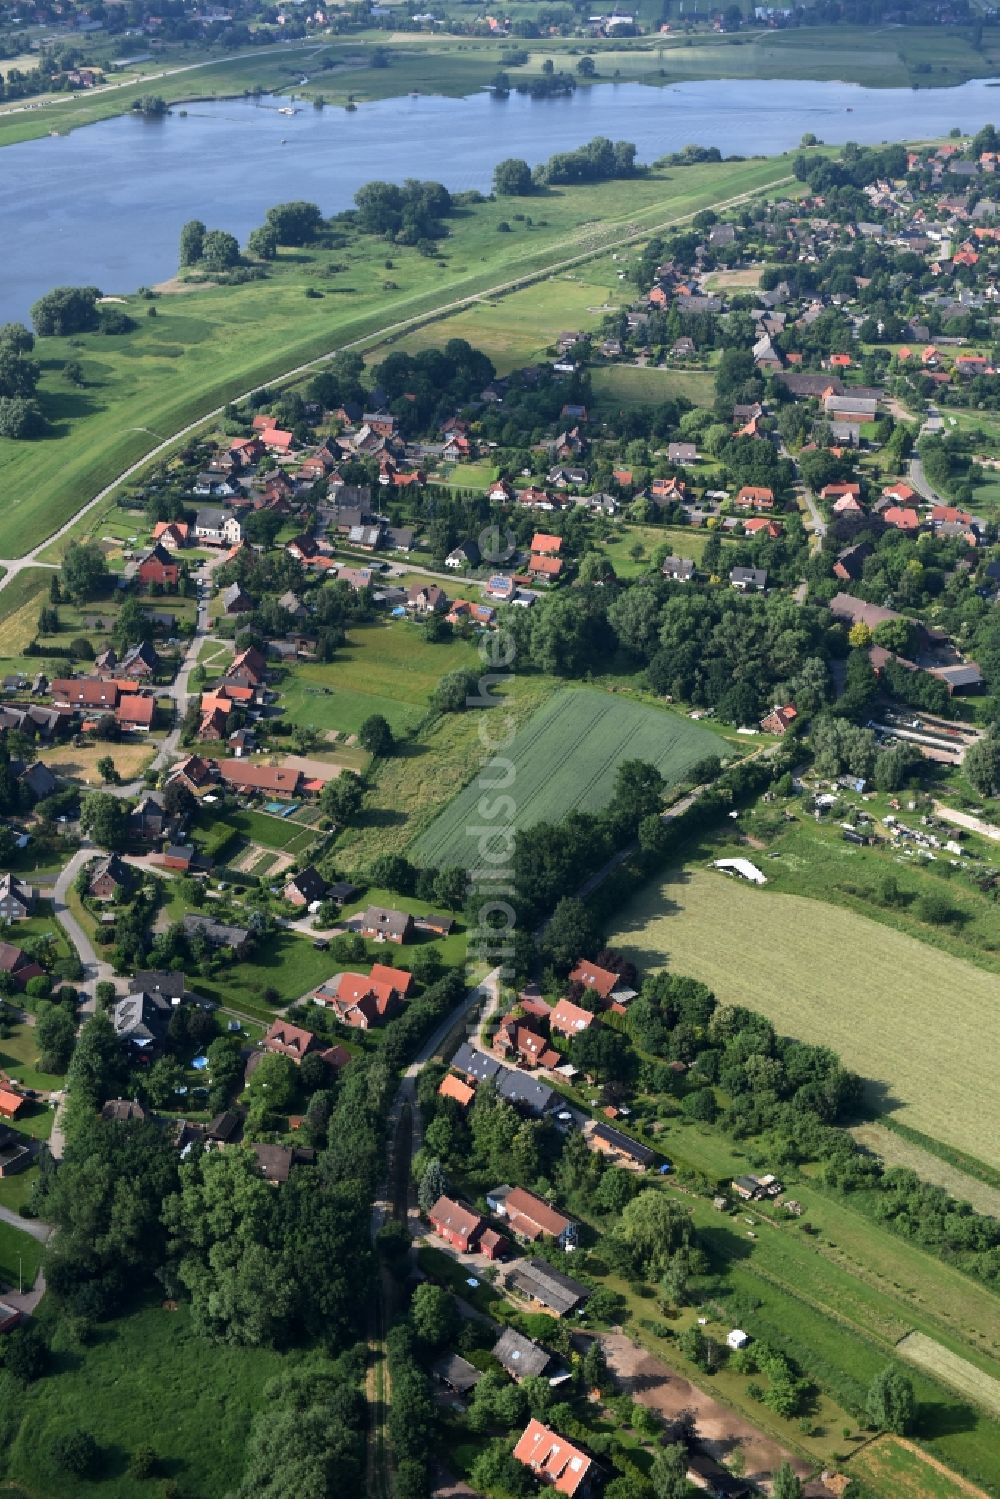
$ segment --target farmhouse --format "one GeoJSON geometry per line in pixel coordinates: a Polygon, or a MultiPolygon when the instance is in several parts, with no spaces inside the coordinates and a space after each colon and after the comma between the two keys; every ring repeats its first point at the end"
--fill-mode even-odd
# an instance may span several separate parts
{"type": "Polygon", "coordinates": [[[474,1211],[443,1195],[435,1203],[429,1213],[429,1220],[436,1233],[461,1253],[471,1252],[484,1226],[484,1220],[474,1211]]]}
{"type": "Polygon", "coordinates": [[[542,1376],[552,1361],[552,1357],[546,1349],[512,1328],[506,1328],[491,1351],[492,1356],[517,1383],[528,1377],[542,1376]]]}
{"type": "Polygon", "coordinates": [[[522,1240],[533,1242],[545,1236],[553,1237],[563,1248],[576,1240],[576,1225],[533,1194],[522,1188],[499,1187],[486,1194],[490,1206],[499,1216],[507,1218],[515,1235],[522,1240]]]}
{"type": "Polygon", "coordinates": [[[10,974],[16,987],[23,991],[31,978],[42,976],[44,970],[25,951],[16,945],[0,941],[0,972],[10,974]]]}
{"type": "Polygon", "coordinates": [[[222,779],[235,790],[250,795],[259,793],[282,800],[292,800],[300,790],[302,778],[299,769],[264,765],[242,759],[231,759],[218,762],[219,773],[222,779]]]}
{"type": "Polygon", "coordinates": [[[536,1259],[525,1259],[516,1262],[507,1274],[507,1287],[511,1288],[560,1317],[568,1314],[587,1300],[590,1293],[587,1287],[552,1267],[547,1262],[536,1259]]]}

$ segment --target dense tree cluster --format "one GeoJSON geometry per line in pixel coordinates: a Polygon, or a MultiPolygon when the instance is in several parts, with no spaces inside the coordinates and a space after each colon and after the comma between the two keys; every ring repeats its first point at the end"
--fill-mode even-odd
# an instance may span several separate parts
{"type": "Polygon", "coordinates": [[[373,180],[355,193],[356,219],[363,232],[374,234],[402,244],[419,246],[424,243],[432,243],[445,233],[444,220],[452,210],[452,196],[441,183],[408,179],[401,185],[373,180]]]}

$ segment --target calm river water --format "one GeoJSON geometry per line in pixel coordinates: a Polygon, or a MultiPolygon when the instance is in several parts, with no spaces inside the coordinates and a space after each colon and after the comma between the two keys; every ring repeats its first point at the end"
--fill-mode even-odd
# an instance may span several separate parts
{"type": "Polygon", "coordinates": [[[318,202],[327,214],[348,206],[357,187],[371,179],[433,178],[453,189],[489,189],[495,161],[514,154],[535,163],[599,134],[635,142],[646,162],[693,141],[728,153],[773,154],[794,147],[807,130],[829,143],[874,143],[946,133],[954,125],[972,132],[1000,114],[1000,93],[981,80],[942,90],[871,90],[839,83],[718,80],[656,88],[632,83],[581,88],[572,97],[542,102],[514,94],[502,101],[484,92],[464,98],[404,97],[363,105],[354,113],[306,106],[294,118],[277,113],[280,99],[205,102],[155,121],[127,116],[0,150],[0,248],[3,264],[0,319],[24,318],[33,299],[56,284],[97,284],[106,292],[123,292],[164,279],[176,270],[178,230],[192,216],[244,238],[271,204],[296,197],[318,202]]]}

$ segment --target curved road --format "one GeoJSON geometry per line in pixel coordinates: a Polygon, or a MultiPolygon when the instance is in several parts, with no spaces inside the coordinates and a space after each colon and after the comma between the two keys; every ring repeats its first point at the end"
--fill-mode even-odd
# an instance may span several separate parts
{"type": "MultiPolygon", "coordinates": [[[[340,344],[323,354],[267,379],[270,385],[295,379],[323,365],[339,351],[370,345],[376,346],[390,337],[442,318],[487,299],[503,296],[609,252],[613,248],[639,241],[690,220],[694,213],[673,216],[662,223],[618,233],[614,239],[579,251],[540,270],[536,269],[479,291],[385,325],[380,330],[340,344]]],[[[76,514],[22,557],[12,559],[0,558],[0,565],[7,570],[0,580],[0,591],[26,566],[56,566],[39,561],[39,554],[71,532],[82,517],[113,495],[120,485],[138,474],[146,465],[207,424],[219,419],[229,405],[246,401],[263,382],[259,379],[250,389],[211,410],[155,444],[140,458],[124,469],[78,510],[76,514]]],[[[716,204],[717,210],[734,207],[756,196],[760,190],[756,188],[716,204]]],[[[792,179],[787,176],[768,185],[775,188],[792,179]]]]}

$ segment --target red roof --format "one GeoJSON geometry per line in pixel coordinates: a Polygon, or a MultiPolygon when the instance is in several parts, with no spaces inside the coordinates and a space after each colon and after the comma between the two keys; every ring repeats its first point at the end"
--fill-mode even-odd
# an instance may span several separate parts
{"type": "Polygon", "coordinates": [[[25,1101],[22,1095],[4,1088],[0,1088],[0,1113],[6,1117],[11,1118],[15,1117],[25,1101]]]}
{"type": "Polygon", "coordinates": [[[139,727],[151,727],[155,709],[155,699],[150,696],[132,695],[122,695],[117,710],[117,717],[120,723],[130,724],[139,727]]]}
{"type": "Polygon", "coordinates": [[[546,533],[535,533],[532,539],[530,549],[532,553],[545,554],[554,554],[560,551],[563,538],[546,533]]]}
{"type": "Polygon", "coordinates": [[[550,1021],[551,1029],[570,1036],[580,1033],[588,1028],[595,1018],[593,1014],[563,997],[552,1011],[550,1021]]]}
{"type": "Polygon", "coordinates": [[[882,512],[882,519],[886,524],[901,530],[914,530],[918,529],[920,522],[917,512],[912,507],[890,506],[882,512]]]}
{"type": "Polygon", "coordinates": [[[514,1448],[513,1456],[558,1493],[573,1496],[586,1479],[591,1466],[591,1459],[578,1449],[537,1420],[532,1418],[514,1448]]]}
{"type": "Polygon", "coordinates": [[[515,1231],[523,1237],[533,1239],[545,1234],[557,1237],[570,1226],[570,1221],[539,1198],[525,1189],[517,1187],[504,1198],[504,1210],[515,1231]]]}
{"type": "Polygon", "coordinates": [[[581,983],[586,987],[594,989],[603,999],[607,999],[618,984],[620,976],[582,959],[569,974],[570,981],[581,983]]]}
{"type": "Polygon", "coordinates": [[[373,963],[371,970],[371,979],[377,983],[390,985],[401,997],[405,997],[409,992],[413,982],[413,975],[408,970],[397,968],[379,963],[373,963]]]}
{"type": "Polygon", "coordinates": [[[263,1039],[263,1044],[266,1050],[273,1051],[299,1059],[306,1054],[315,1038],[311,1032],[281,1020],[275,1020],[270,1027],[263,1039]]]}
{"type": "Polygon", "coordinates": [[[437,1228],[444,1230],[461,1238],[467,1242],[473,1238],[482,1223],[480,1216],[471,1209],[464,1206],[445,1196],[441,1196],[432,1207],[428,1216],[432,1224],[437,1228]]]}
{"type": "Polygon", "coordinates": [[[530,559],[529,568],[530,573],[538,573],[552,577],[558,576],[562,569],[562,560],[556,557],[542,556],[533,554],[530,559]]]}
{"type": "Polygon", "coordinates": [[[452,1098],[465,1108],[475,1097],[475,1089],[450,1072],[442,1081],[437,1090],[440,1096],[452,1098]]]}

